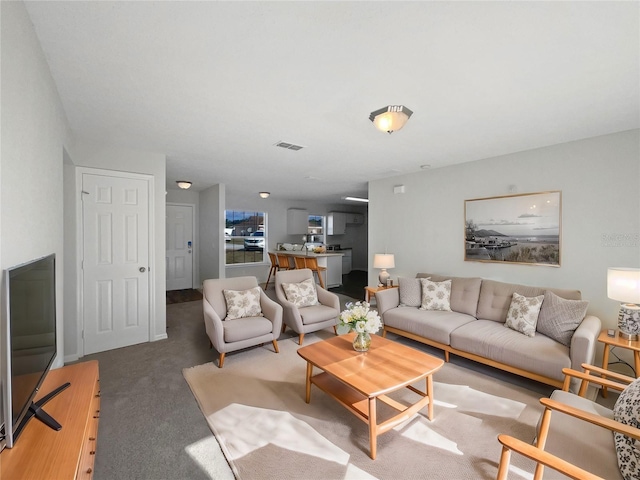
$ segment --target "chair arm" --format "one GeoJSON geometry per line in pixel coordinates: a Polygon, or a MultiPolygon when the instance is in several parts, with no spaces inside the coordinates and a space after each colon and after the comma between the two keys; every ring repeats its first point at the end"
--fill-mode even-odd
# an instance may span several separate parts
{"type": "MultiPolygon", "coordinates": [[[[583,372],[564,367],[562,371],[565,376],[565,381],[563,387],[563,391],[569,391],[568,386],[570,378],[574,378],[582,381],[582,384],[578,393],[579,396],[585,396],[586,390],[589,383],[592,383],[616,390],[621,391],[628,385],[610,380],[601,376],[591,375],[587,372],[583,372]]],[[[595,367],[596,369],[609,374],[611,373],[595,367]]],[[[592,367],[589,365],[583,364],[583,368],[592,367]]],[[[624,377],[623,375],[616,374],[618,375],[609,375],[613,377],[617,376],[624,377]]]]}
{"type": "Polygon", "coordinates": [[[317,285],[316,284],[316,288],[318,300],[323,305],[331,307],[337,310],[336,317],[340,312],[340,300],[338,296],[334,293],[328,291],[317,285]]]}
{"type": "Polygon", "coordinates": [[[582,368],[587,371],[595,373],[604,376],[613,378],[619,382],[629,384],[636,380],[636,378],[616,372],[610,371],[594,365],[586,364],[582,364],[582,368]]]}
{"type": "Polygon", "coordinates": [[[282,326],[283,307],[266,295],[266,294],[261,288],[261,295],[260,299],[261,309],[265,318],[271,321],[273,325],[273,333],[275,334],[275,338],[279,337],[282,326]]]}
{"type": "Polygon", "coordinates": [[[389,288],[376,292],[375,296],[378,313],[381,317],[386,311],[392,308],[398,307],[400,301],[399,292],[399,288],[389,288]]]}
{"type": "Polygon", "coordinates": [[[219,353],[224,353],[224,349],[220,350],[224,344],[223,327],[222,320],[205,297],[203,300],[203,308],[205,328],[207,334],[211,342],[219,353]]]}
{"type": "Polygon", "coordinates": [[[498,440],[503,446],[497,479],[502,480],[507,478],[510,457],[509,452],[514,451],[538,463],[553,469],[571,478],[578,480],[603,480],[602,478],[580,468],[556,456],[516,438],[504,434],[498,435],[498,440]]]}
{"type": "Polygon", "coordinates": [[[621,423],[609,418],[593,414],[580,409],[549,398],[541,398],[540,403],[547,408],[553,410],[566,414],[612,431],[616,431],[640,441],[640,429],[621,423]]]}

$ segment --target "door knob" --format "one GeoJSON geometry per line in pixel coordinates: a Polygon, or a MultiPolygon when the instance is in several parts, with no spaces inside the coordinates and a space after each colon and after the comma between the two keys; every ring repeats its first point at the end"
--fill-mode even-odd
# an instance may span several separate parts
{"type": "Polygon", "coordinates": [[[146,271],[146,268],[144,267],[140,267],[139,270],[142,274],[143,273],[146,271]]]}

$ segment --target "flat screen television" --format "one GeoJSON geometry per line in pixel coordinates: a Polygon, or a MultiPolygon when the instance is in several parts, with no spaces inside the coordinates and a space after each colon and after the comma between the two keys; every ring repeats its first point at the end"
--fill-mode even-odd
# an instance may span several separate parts
{"type": "Polygon", "coordinates": [[[55,253],[5,270],[4,275],[2,338],[3,343],[2,368],[2,408],[4,423],[0,437],[8,448],[12,448],[28,420],[34,416],[56,430],[61,428],[60,424],[43,411],[41,406],[69,385],[63,385],[35,403],[33,401],[41,386],[56,356],[56,320],[55,253]]]}

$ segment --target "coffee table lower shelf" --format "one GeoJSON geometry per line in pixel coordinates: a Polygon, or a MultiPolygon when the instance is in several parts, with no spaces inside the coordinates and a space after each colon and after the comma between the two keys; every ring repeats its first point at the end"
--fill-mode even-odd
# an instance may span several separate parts
{"type": "Polygon", "coordinates": [[[375,460],[376,452],[377,436],[390,430],[410,418],[421,409],[428,405],[428,417],[430,421],[433,416],[433,406],[428,395],[432,392],[432,385],[429,385],[432,376],[426,377],[426,392],[422,392],[410,385],[404,386],[421,397],[415,404],[405,405],[385,395],[379,395],[375,397],[368,397],[325,372],[310,376],[308,376],[309,382],[307,386],[306,402],[310,403],[310,386],[313,384],[330,396],[361,420],[369,425],[370,449],[370,457],[375,460]],[[380,400],[400,413],[391,417],[378,424],[376,400],[380,400]]]}

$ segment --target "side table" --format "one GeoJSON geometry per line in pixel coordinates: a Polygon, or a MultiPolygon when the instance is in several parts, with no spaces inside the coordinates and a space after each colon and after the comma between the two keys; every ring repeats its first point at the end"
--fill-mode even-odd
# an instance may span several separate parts
{"type": "Polygon", "coordinates": [[[398,285],[388,287],[386,286],[367,286],[363,289],[365,289],[365,302],[370,303],[371,294],[375,296],[376,292],[387,289],[394,288],[398,288],[398,285]]]}
{"type": "MultiPolygon", "coordinates": [[[[608,370],[609,359],[609,355],[611,347],[619,347],[633,351],[635,372],[636,378],[640,373],[640,341],[632,341],[621,338],[616,329],[614,337],[608,336],[606,328],[600,332],[597,340],[604,344],[602,369],[608,370]]],[[[607,392],[606,387],[602,387],[602,396],[606,398],[607,392]]]]}

